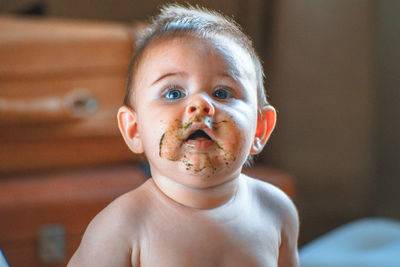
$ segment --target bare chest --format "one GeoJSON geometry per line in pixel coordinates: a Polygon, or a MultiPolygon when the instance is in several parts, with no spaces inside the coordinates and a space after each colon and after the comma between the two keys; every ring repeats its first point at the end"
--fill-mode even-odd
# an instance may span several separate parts
{"type": "Polygon", "coordinates": [[[140,266],[172,266],[176,267],[185,266],[201,267],[226,266],[232,267],[239,266],[243,267],[248,266],[256,267],[259,266],[276,266],[279,248],[279,236],[278,232],[267,219],[263,220],[249,220],[249,218],[237,218],[228,222],[217,222],[203,218],[190,218],[178,217],[172,220],[154,224],[147,228],[140,243],[140,266]]]}

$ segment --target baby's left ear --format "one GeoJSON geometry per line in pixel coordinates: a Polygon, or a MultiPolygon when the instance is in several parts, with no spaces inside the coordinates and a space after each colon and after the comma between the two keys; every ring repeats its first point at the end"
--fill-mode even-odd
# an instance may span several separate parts
{"type": "Polygon", "coordinates": [[[277,118],[276,110],[272,106],[268,105],[269,106],[266,106],[262,109],[261,114],[258,114],[257,122],[257,126],[254,140],[251,149],[250,153],[254,155],[259,154],[262,150],[267,142],[275,127],[276,122],[277,118]]]}

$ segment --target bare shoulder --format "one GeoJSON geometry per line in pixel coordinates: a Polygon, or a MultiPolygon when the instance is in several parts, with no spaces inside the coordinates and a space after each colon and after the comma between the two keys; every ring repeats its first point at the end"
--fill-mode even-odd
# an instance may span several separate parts
{"type": "Polygon", "coordinates": [[[265,210],[272,213],[272,215],[280,226],[281,231],[280,236],[280,241],[278,265],[280,267],[294,267],[298,266],[298,255],[297,246],[299,231],[299,219],[297,210],[292,200],[281,190],[275,186],[259,180],[245,176],[249,190],[249,192],[260,207],[265,210]]]}
{"type": "Polygon", "coordinates": [[[282,227],[296,228],[297,230],[299,224],[298,219],[298,213],[294,203],[282,190],[275,186],[269,183],[253,178],[243,175],[246,181],[248,186],[249,192],[252,196],[258,203],[261,207],[273,212],[275,217],[282,223],[282,227]]]}
{"type": "Polygon", "coordinates": [[[146,210],[143,204],[146,200],[147,196],[146,183],[138,188],[122,195],[113,201],[92,219],[85,232],[80,245],[68,265],[69,266],[131,266],[131,262],[135,262],[135,254],[139,249],[139,237],[141,228],[146,210]]]}

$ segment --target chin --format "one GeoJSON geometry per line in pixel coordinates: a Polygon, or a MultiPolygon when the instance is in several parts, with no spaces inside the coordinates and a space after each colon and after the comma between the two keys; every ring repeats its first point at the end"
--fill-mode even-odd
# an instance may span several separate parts
{"type": "Polygon", "coordinates": [[[232,170],[235,170],[237,168],[231,168],[232,166],[225,167],[219,168],[209,166],[205,167],[197,168],[195,166],[187,167],[187,165],[182,163],[179,167],[179,172],[183,179],[179,182],[187,186],[195,188],[206,188],[216,186],[224,183],[233,179],[240,174],[240,170],[232,173],[232,170]]]}

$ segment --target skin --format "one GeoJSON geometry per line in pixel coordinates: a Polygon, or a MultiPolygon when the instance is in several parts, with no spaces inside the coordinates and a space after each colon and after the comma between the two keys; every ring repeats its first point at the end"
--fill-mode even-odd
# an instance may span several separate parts
{"type": "Polygon", "coordinates": [[[233,52],[234,64],[227,62],[210,41],[188,36],[157,40],[147,48],[138,66],[134,80],[133,108],[124,106],[120,108],[118,115],[119,127],[127,145],[135,153],[146,153],[153,177],[140,187],[118,198],[93,219],[86,231],[80,246],[68,266],[281,266],[298,266],[297,246],[298,228],[298,219],[295,207],[286,195],[273,186],[241,174],[242,167],[249,153],[256,154],[262,150],[275,126],[276,114],[272,106],[263,107],[261,113],[257,114],[257,98],[255,72],[249,56],[233,43],[227,43],[225,49],[233,52]],[[211,139],[203,137],[195,139],[188,138],[194,131],[202,129],[211,139]]]}

